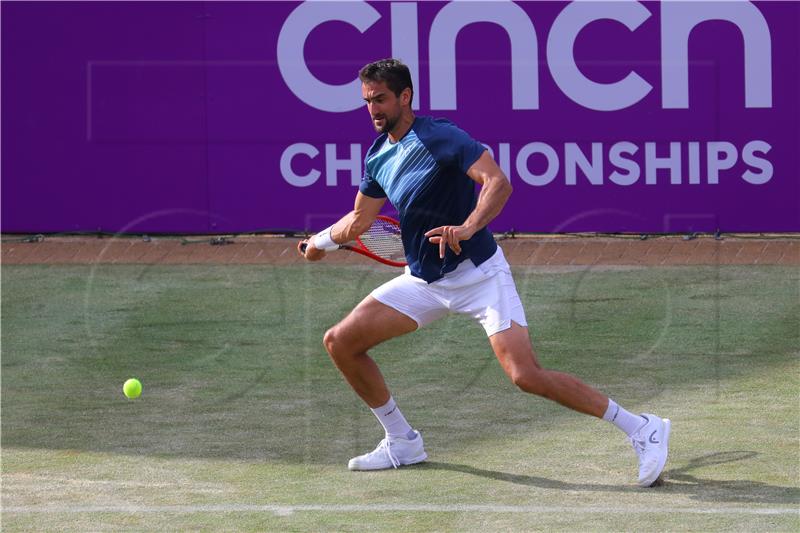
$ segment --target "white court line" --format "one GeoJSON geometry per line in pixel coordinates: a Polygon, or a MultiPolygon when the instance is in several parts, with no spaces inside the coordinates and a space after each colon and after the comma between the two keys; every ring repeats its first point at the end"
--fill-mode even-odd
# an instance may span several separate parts
{"type": "Polygon", "coordinates": [[[378,504],[366,505],[328,504],[284,505],[217,504],[213,505],[83,505],[67,506],[63,505],[21,506],[9,506],[2,509],[2,513],[34,514],[42,513],[65,514],[94,513],[128,514],[147,513],[177,513],[182,514],[240,512],[271,513],[282,516],[287,516],[297,512],[356,513],[380,512],[459,513],[523,513],[536,514],[559,513],[582,514],[695,514],[796,515],[800,516],[800,509],[785,508],[733,507],[659,507],[641,506],[637,507],[624,505],[617,508],[594,506],[583,507],[561,506],[530,506],[475,504],[378,504]]]}

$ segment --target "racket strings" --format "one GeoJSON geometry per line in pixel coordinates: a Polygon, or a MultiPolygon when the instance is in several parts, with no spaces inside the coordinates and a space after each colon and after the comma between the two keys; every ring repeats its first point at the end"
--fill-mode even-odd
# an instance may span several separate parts
{"type": "Polygon", "coordinates": [[[376,219],[367,231],[359,237],[364,247],[377,256],[396,261],[405,261],[405,255],[400,231],[400,227],[396,224],[382,219],[376,219]]]}

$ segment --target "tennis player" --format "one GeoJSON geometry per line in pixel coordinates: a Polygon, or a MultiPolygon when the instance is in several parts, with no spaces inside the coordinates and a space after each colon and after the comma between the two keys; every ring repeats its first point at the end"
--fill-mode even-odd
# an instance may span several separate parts
{"type": "Polygon", "coordinates": [[[298,250],[309,261],[321,260],[327,251],[356,238],[369,227],[388,198],[399,214],[402,238],[408,263],[404,273],[374,290],[324,336],[324,347],[349,384],[371,409],[385,430],[385,436],[374,450],[349,460],[350,470],[378,470],[423,462],[427,457],[421,434],[412,428],[391,395],[380,369],[366,351],[387,340],[417,330],[452,312],[468,315],[483,326],[495,355],[511,381],[523,391],[553,400],[564,406],[610,422],[628,435],[639,458],[639,485],[652,486],[660,475],[667,460],[670,421],[651,414],[634,415],[572,375],[541,368],[531,344],[525,315],[508,263],[486,225],[500,213],[512,191],[512,185],[485,148],[448,120],[415,115],[412,110],[413,88],[409,69],[398,60],[388,59],[368,64],[360,72],[362,94],[375,130],[380,134],[365,156],[365,170],[353,210],[332,226],[298,245],[298,250]],[[482,185],[477,194],[475,183],[482,185]]]}

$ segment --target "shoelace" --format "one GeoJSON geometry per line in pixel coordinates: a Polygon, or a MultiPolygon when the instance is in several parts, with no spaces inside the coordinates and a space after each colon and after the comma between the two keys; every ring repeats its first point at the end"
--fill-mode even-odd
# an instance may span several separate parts
{"type": "Polygon", "coordinates": [[[384,451],[388,457],[393,467],[393,468],[397,469],[400,465],[399,461],[391,451],[391,443],[388,438],[384,438],[380,443],[378,447],[375,451],[376,452],[384,451]]]}
{"type": "Polygon", "coordinates": [[[645,451],[646,445],[646,441],[642,437],[640,433],[649,421],[646,417],[642,417],[645,418],[645,422],[627,439],[632,445],[637,454],[641,459],[645,451]]]}
{"type": "Polygon", "coordinates": [[[629,437],[628,440],[630,442],[637,453],[640,457],[644,453],[645,449],[645,440],[639,440],[633,437],[629,437]]]}

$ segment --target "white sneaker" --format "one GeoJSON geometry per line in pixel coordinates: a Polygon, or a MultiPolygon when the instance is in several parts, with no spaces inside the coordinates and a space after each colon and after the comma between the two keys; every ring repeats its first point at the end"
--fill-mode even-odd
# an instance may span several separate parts
{"type": "Polygon", "coordinates": [[[644,425],[631,435],[630,440],[639,458],[639,473],[638,482],[641,487],[649,487],[654,485],[665,467],[668,454],[668,445],[671,423],[669,419],[664,419],[652,414],[641,414],[646,421],[644,425]]]}
{"type": "Polygon", "coordinates": [[[372,470],[378,470],[398,467],[404,465],[409,465],[421,462],[427,459],[427,455],[424,449],[422,437],[418,431],[414,431],[416,437],[411,440],[402,437],[384,438],[372,452],[352,458],[348,464],[348,468],[353,471],[372,470]]]}

